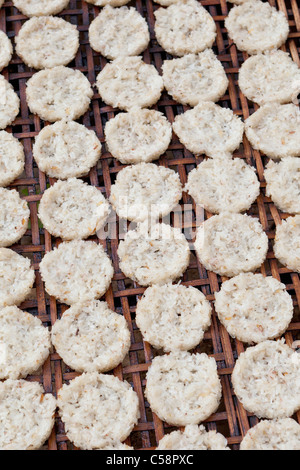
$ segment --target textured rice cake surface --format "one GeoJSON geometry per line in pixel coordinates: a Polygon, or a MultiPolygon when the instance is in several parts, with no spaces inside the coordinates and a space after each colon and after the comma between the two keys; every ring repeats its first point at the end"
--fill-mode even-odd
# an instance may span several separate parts
{"type": "Polygon", "coordinates": [[[200,205],[210,212],[214,213],[229,212],[241,212],[249,209],[251,205],[257,198],[260,192],[260,185],[254,168],[248,165],[241,159],[224,159],[222,160],[210,159],[204,161],[195,169],[190,172],[188,176],[188,181],[184,189],[192,196],[196,203],[200,205]]]}
{"type": "Polygon", "coordinates": [[[48,15],[55,15],[59,13],[63,10],[68,6],[70,0],[13,0],[14,6],[18,8],[23,14],[29,17],[37,16],[36,17],[48,15]]]}
{"type": "Polygon", "coordinates": [[[223,276],[233,277],[243,272],[247,272],[254,271],[262,265],[265,260],[268,249],[268,238],[261,225],[258,219],[246,215],[230,213],[223,213],[214,216],[204,222],[198,229],[195,244],[196,253],[200,261],[207,270],[214,272],[223,276]]]}
{"type": "Polygon", "coordinates": [[[52,178],[65,179],[84,176],[89,173],[90,169],[96,165],[101,155],[101,144],[95,132],[74,121],[59,121],[54,124],[44,127],[35,139],[35,143],[33,147],[33,155],[40,170],[44,172],[52,178]]]}
{"type": "Polygon", "coordinates": [[[86,0],[87,2],[97,6],[103,7],[107,5],[109,5],[113,7],[117,7],[122,6],[128,3],[129,3],[130,0],[86,0]]]}
{"type": "Polygon", "coordinates": [[[4,129],[8,126],[13,123],[19,112],[20,106],[20,100],[18,96],[15,92],[11,84],[0,74],[0,129],[4,129]]]}
{"type": "Polygon", "coordinates": [[[124,359],[129,350],[131,342],[129,329],[125,318],[111,310],[105,302],[91,300],[84,303],[76,304],[64,313],[62,318],[55,323],[52,329],[52,342],[60,356],[69,367],[79,372],[106,372],[111,370],[118,366],[124,359]]]}
{"type": "Polygon", "coordinates": [[[132,447],[127,445],[120,442],[115,441],[110,444],[98,450],[115,450],[128,451],[132,451],[135,449],[132,447]]]}
{"type": "Polygon", "coordinates": [[[11,41],[6,34],[6,33],[1,30],[0,31],[0,71],[8,65],[11,59],[13,51],[13,49],[11,41]]]}
{"type": "Polygon", "coordinates": [[[8,306],[0,310],[0,379],[14,379],[25,378],[26,376],[35,372],[44,364],[49,355],[51,345],[50,336],[48,329],[44,327],[40,319],[30,314],[19,309],[15,306],[8,306]]]}
{"type": "Polygon", "coordinates": [[[197,424],[205,420],[218,409],[221,398],[221,383],[217,373],[217,365],[215,359],[204,354],[191,354],[187,352],[174,352],[167,355],[159,356],[154,359],[148,370],[147,377],[147,383],[145,394],[152,410],[159,418],[171,425],[178,426],[185,426],[189,424],[197,424]]]}
{"type": "Polygon", "coordinates": [[[84,239],[94,235],[106,224],[110,211],[110,207],[108,202],[97,188],[75,178],[71,178],[66,181],[58,181],[51,187],[44,192],[39,207],[38,215],[47,231],[55,237],[59,237],[65,240],[84,239]]]}
{"type": "Polygon", "coordinates": [[[120,8],[113,8],[108,4],[92,22],[89,28],[89,41],[93,49],[109,59],[115,59],[118,57],[140,55],[147,47],[150,40],[150,36],[146,20],[140,14],[134,7],[129,8],[125,6],[120,8]]]}
{"type": "Polygon", "coordinates": [[[149,226],[147,221],[138,225],[137,229],[127,232],[124,240],[120,241],[118,250],[118,254],[120,261],[120,268],[126,276],[143,286],[148,286],[154,284],[161,285],[175,280],[182,276],[182,275],[189,265],[190,253],[189,245],[181,230],[162,223],[149,226]]]}
{"type": "Polygon", "coordinates": [[[288,21],[284,13],[271,6],[268,2],[257,1],[248,1],[231,9],[228,16],[225,20],[225,26],[227,29],[229,37],[234,41],[239,50],[248,52],[250,55],[279,48],[284,44],[288,37],[289,31],[289,26],[288,21]]]}
{"type": "Polygon", "coordinates": [[[232,153],[238,148],[243,138],[244,128],[244,124],[240,118],[234,114],[232,110],[221,107],[211,102],[201,102],[195,108],[177,116],[173,124],[173,129],[182,144],[190,151],[195,154],[205,154],[212,158],[222,158],[231,157],[232,153]]]}
{"type": "Polygon", "coordinates": [[[164,85],[170,95],[179,103],[195,106],[201,101],[218,101],[224,94],[228,86],[228,80],[222,64],[211,49],[207,49],[199,54],[189,54],[180,58],[164,61],[162,68],[164,85]]]}
{"type": "Polygon", "coordinates": [[[95,373],[85,373],[71,381],[69,385],[64,385],[58,393],[58,405],[61,418],[65,425],[66,432],[69,439],[78,447],[82,449],[100,449],[111,445],[112,442],[119,441],[123,441],[128,437],[140,417],[138,397],[127,381],[122,382],[118,378],[111,375],[99,374],[95,373]]]}
{"type": "Polygon", "coordinates": [[[24,257],[9,249],[5,248],[0,248],[0,308],[1,308],[11,305],[19,305],[29,296],[35,280],[35,274],[29,259],[24,257]]]}
{"type": "Polygon", "coordinates": [[[260,418],[272,419],[290,417],[300,408],[300,397],[299,393],[300,377],[300,356],[295,350],[284,344],[284,340],[278,341],[265,341],[253,347],[248,348],[244,353],[241,353],[235,365],[232,376],[232,381],[235,394],[247,411],[253,413],[260,418]]]}
{"type": "Polygon", "coordinates": [[[124,164],[133,164],[143,162],[150,162],[159,158],[167,149],[171,141],[172,135],[172,126],[163,114],[155,110],[134,108],[127,113],[120,113],[106,123],[105,132],[106,144],[110,153],[116,158],[124,164]]]}
{"type": "Polygon", "coordinates": [[[247,343],[258,343],[269,339],[273,339],[279,336],[285,332],[293,317],[293,302],[284,285],[271,276],[265,277],[261,274],[243,273],[223,283],[220,291],[215,293],[215,309],[221,322],[232,337],[247,343]]]}
{"type": "Polygon", "coordinates": [[[166,352],[181,350],[189,350],[197,346],[202,340],[205,332],[210,325],[211,321],[211,307],[209,303],[202,292],[192,287],[187,288],[181,285],[175,285],[170,284],[162,286],[154,286],[150,287],[145,291],[144,295],[137,305],[136,316],[136,322],[145,340],[158,349],[162,349],[166,352]]]}
{"type": "Polygon", "coordinates": [[[157,220],[162,217],[170,213],[180,200],[182,195],[182,187],[178,173],[170,169],[150,163],[142,163],[125,168],[119,172],[115,183],[111,188],[110,202],[120,218],[122,218],[137,222],[141,222],[149,218],[157,220]]]}
{"type": "Polygon", "coordinates": [[[0,382],[0,450],[38,450],[50,436],[54,423],[54,419],[56,404],[56,400],[53,395],[44,393],[43,387],[39,383],[20,380],[10,380],[0,382]]]}
{"type": "Polygon", "coordinates": [[[41,17],[34,17],[24,23],[15,39],[16,45],[16,52],[25,64],[36,69],[52,68],[61,65],[66,65],[72,61],[75,57],[79,46],[79,33],[76,26],[68,22],[61,18],[50,16],[43,16],[41,17]]]}
{"type": "Polygon", "coordinates": [[[76,303],[99,298],[106,292],[111,282],[114,272],[112,264],[102,246],[91,241],[74,240],[74,241],[61,243],[59,247],[47,253],[40,264],[40,270],[42,278],[45,283],[45,288],[48,293],[58,299],[63,303],[70,305],[76,303]]]}
{"type": "Polygon", "coordinates": [[[271,198],[274,203],[281,211],[293,214],[300,214],[300,159],[292,157],[285,157],[277,163],[271,160],[268,163],[264,172],[264,176],[267,183],[266,190],[266,195],[271,198]]]}
{"type": "Polygon", "coordinates": [[[14,181],[17,177],[21,175],[24,169],[25,163],[25,156],[23,147],[21,143],[11,134],[5,131],[0,131],[0,186],[7,186],[14,181]]]}
{"type": "Polygon", "coordinates": [[[289,217],[276,227],[274,250],[275,257],[285,266],[289,269],[293,271],[300,272],[300,214],[293,217],[289,217]]]}
{"type": "Polygon", "coordinates": [[[212,47],[216,37],[216,26],[212,17],[204,7],[197,0],[183,0],[164,8],[160,8],[154,12],[156,21],[154,27],[157,40],[161,47],[171,54],[177,56],[183,56],[190,53],[195,53],[202,52],[204,49],[212,47]]]}
{"type": "Polygon", "coordinates": [[[119,108],[124,110],[128,110],[136,106],[141,108],[150,107],[158,101],[161,95],[163,88],[163,81],[156,69],[153,65],[146,64],[141,57],[121,57],[107,64],[97,77],[97,84],[100,95],[105,103],[115,108],[119,108]]]}
{"type": "Polygon", "coordinates": [[[79,70],[75,70],[62,66],[58,66],[51,69],[43,70],[34,74],[27,83],[26,96],[29,107],[32,113],[39,115],[41,119],[52,122],[64,119],[73,120],[77,119],[87,111],[93,94],[93,91],[87,78],[79,70]]]}
{"type": "Polygon", "coordinates": [[[247,59],[242,65],[239,72],[239,86],[243,94],[250,100],[257,103],[261,106],[269,102],[288,103],[295,100],[300,91],[300,70],[297,64],[293,61],[288,53],[280,50],[274,50],[268,53],[255,55],[247,59]]]}
{"type": "Polygon", "coordinates": [[[283,158],[288,156],[292,156],[296,157],[300,156],[300,114],[299,107],[293,104],[285,104],[269,103],[260,108],[245,121],[245,129],[247,137],[253,147],[269,157],[275,159],[283,158]]]}
{"type": "Polygon", "coordinates": [[[184,431],[174,431],[164,436],[159,442],[157,450],[200,450],[204,451],[209,450],[230,450],[227,445],[227,441],[223,435],[214,431],[207,432],[204,426],[190,425],[186,426],[184,431]]]}
{"type": "Polygon", "coordinates": [[[267,451],[279,450],[283,451],[290,450],[300,450],[300,426],[294,419],[288,418],[276,420],[266,420],[262,421],[248,431],[241,443],[240,450],[248,451],[249,450],[262,450],[267,451]]]}
{"type": "Polygon", "coordinates": [[[0,247],[6,247],[12,245],[22,238],[28,227],[30,212],[27,202],[22,200],[16,190],[9,190],[4,188],[0,188],[0,247]]]}

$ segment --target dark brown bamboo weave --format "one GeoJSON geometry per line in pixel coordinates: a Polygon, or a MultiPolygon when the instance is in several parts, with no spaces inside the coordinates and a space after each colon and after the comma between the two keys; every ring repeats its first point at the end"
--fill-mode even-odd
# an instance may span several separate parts
{"type": "MultiPolygon", "coordinates": [[[[11,63],[3,72],[21,98],[21,111],[11,130],[24,144],[26,155],[26,173],[12,185],[29,202],[31,213],[31,226],[19,244],[13,247],[18,253],[31,258],[36,271],[35,295],[21,307],[38,316],[46,326],[51,326],[66,308],[47,295],[39,273],[39,263],[45,252],[51,250],[58,242],[41,227],[37,215],[38,203],[48,184],[54,184],[37,167],[32,157],[32,143],[44,124],[40,119],[29,112],[25,96],[26,83],[35,71],[25,66],[15,54],[11,63]]],[[[103,244],[111,256],[115,270],[114,282],[105,297],[111,308],[124,315],[128,322],[133,337],[129,357],[113,372],[121,379],[126,379],[132,384],[140,399],[141,418],[127,442],[137,449],[153,449],[165,433],[170,431],[170,427],[153,415],[144,397],[145,377],[155,351],[143,340],[135,324],[135,310],[137,301],[144,290],[123,275],[118,266],[117,241],[109,240],[103,244]]],[[[257,418],[247,413],[234,395],[231,385],[231,373],[236,359],[246,346],[238,341],[231,339],[214,314],[211,327],[197,351],[204,351],[214,356],[217,361],[223,389],[223,399],[218,411],[205,422],[207,429],[215,429],[223,433],[233,449],[238,449],[241,439],[249,428],[257,423],[257,418]]],[[[276,225],[285,217],[265,195],[264,166],[267,160],[251,148],[245,137],[244,143],[235,155],[256,166],[261,186],[261,195],[248,213],[258,216],[271,241],[267,260],[261,269],[261,273],[271,275],[285,283],[294,300],[295,316],[285,336],[287,344],[292,345],[293,341],[300,339],[300,280],[298,275],[281,266],[274,256],[272,247],[276,225]]],[[[232,5],[223,0],[203,0],[202,3],[216,20],[218,34],[214,49],[226,69],[229,80],[229,88],[219,104],[233,109],[235,113],[245,119],[254,111],[255,106],[242,95],[237,84],[237,74],[240,66],[247,57],[246,53],[240,53],[228,38],[224,25],[224,19],[232,5]]],[[[103,103],[95,90],[90,111],[79,121],[96,131],[103,144],[103,155],[97,168],[93,168],[87,180],[108,196],[113,182],[122,165],[105,150],[104,131],[105,122],[114,116],[116,111],[103,103]]],[[[100,10],[84,1],[71,0],[68,8],[60,16],[77,25],[80,32],[81,46],[74,62],[69,65],[83,71],[93,85],[98,72],[105,66],[105,59],[91,50],[88,40],[88,26],[100,10]]],[[[53,352],[40,373],[27,379],[41,382],[47,392],[57,393],[61,386],[76,376],[61,360],[57,353],[53,352]]],[[[203,158],[192,155],[179,142],[175,135],[167,153],[159,160],[159,164],[178,170],[183,184],[187,181],[187,175],[203,158]]],[[[283,49],[289,51],[295,61],[300,65],[300,14],[297,0],[270,0],[271,4],[276,6],[288,16],[291,34],[283,49]]],[[[207,272],[198,262],[193,252],[191,263],[183,278],[183,284],[198,287],[210,301],[214,301],[214,292],[219,290],[221,279],[213,273],[207,272]]],[[[157,43],[154,34],[154,10],[159,7],[151,0],[136,0],[136,8],[147,19],[151,34],[151,44],[144,54],[144,60],[155,65],[160,72],[164,58],[170,58],[157,43]]],[[[0,12],[0,27],[13,40],[26,18],[13,7],[11,1],[6,1],[0,12]]],[[[57,416],[56,424],[48,443],[48,448],[52,450],[74,449],[65,434],[63,425],[57,416]]],[[[163,111],[171,122],[177,114],[183,112],[183,107],[175,103],[165,91],[155,108],[163,111]]],[[[189,220],[184,221],[193,233],[196,227],[195,218],[196,207],[191,199],[184,193],[182,203],[193,204],[189,220]]],[[[200,210],[200,219],[208,218],[210,214],[200,210]]],[[[173,224],[178,227],[178,218],[174,213],[173,224]]],[[[296,416],[300,423],[300,413],[296,416]]]]}

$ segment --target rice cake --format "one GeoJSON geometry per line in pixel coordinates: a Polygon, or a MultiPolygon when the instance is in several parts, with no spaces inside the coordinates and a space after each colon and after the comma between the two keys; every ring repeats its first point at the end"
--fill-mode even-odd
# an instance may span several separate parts
{"type": "Polygon", "coordinates": [[[96,51],[111,60],[118,58],[116,57],[134,56],[138,55],[146,49],[150,40],[150,36],[147,24],[145,20],[135,8],[124,6],[120,8],[113,8],[109,5],[106,5],[97,17],[91,23],[89,29],[89,39],[91,47],[96,51]]]}
{"type": "Polygon", "coordinates": [[[52,329],[52,342],[60,356],[67,365],[78,372],[106,372],[111,370],[118,366],[123,361],[129,350],[131,343],[129,328],[124,317],[116,313],[109,308],[106,302],[93,300],[82,303],[78,303],[74,305],[64,313],[61,319],[56,321],[52,329]]]}
{"type": "Polygon", "coordinates": [[[166,8],[160,8],[153,13],[156,20],[154,28],[157,40],[163,49],[169,53],[176,56],[183,56],[190,53],[196,53],[201,52],[207,48],[211,48],[216,38],[216,26],[212,17],[204,7],[197,0],[181,0],[183,1],[172,4],[166,8]]]}
{"type": "Polygon", "coordinates": [[[110,201],[114,209],[120,218],[124,218],[136,222],[142,222],[149,219],[156,221],[170,213],[180,201],[182,194],[182,187],[178,173],[168,168],[150,163],[140,163],[136,165],[127,167],[120,171],[114,184],[111,189],[110,201]]]}
{"type": "Polygon", "coordinates": [[[147,399],[153,412],[162,420],[173,426],[185,426],[191,424],[197,424],[209,418],[218,408],[221,398],[222,393],[221,388],[221,383],[217,373],[217,365],[214,357],[208,357],[205,353],[199,354],[191,354],[187,352],[173,352],[168,355],[159,356],[154,358],[147,372],[147,383],[145,393],[147,399]]]}
{"type": "Polygon", "coordinates": [[[134,164],[143,162],[147,163],[157,159],[166,151],[171,141],[172,135],[172,126],[163,114],[158,111],[151,109],[141,109],[135,106],[127,113],[120,113],[106,123],[105,130],[106,145],[110,153],[123,164],[134,164]]]}
{"type": "Polygon", "coordinates": [[[261,274],[246,273],[242,273],[223,283],[220,291],[215,293],[215,309],[219,319],[231,336],[246,343],[258,343],[270,339],[276,338],[283,334],[287,329],[293,317],[293,300],[286,290],[286,286],[271,276],[265,277],[261,274]]]}
{"type": "Polygon", "coordinates": [[[66,384],[58,391],[58,405],[61,418],[65,425],[66,433],[69,439],[78,447],[83,450],[102,449],[111,445],[112,442],[116,442],[124,441],[129,435],[136,424],[140,416],[138,396],[128,382],[119,380],[118,378],[110,375],[94,373],[85,373],[71,381],[68,385],[66,384]]]}
{"type": "Polygon", "coordinates": [[[75,241],[61,243],[58,248],[46,253],[40,264],[40,271],[42,278],[45,283],[45,288],[49,295],[56,297],[61,302],[70,305],[102,297],[108,289],[114,274],[114,270],[111,262],[104,250],[102,246],[92,241],[73,240],[75,241]]]}
{"type": "Polygon", "coordinates": [[[39,206],[38,215],[43,224],[44,228],[52,235],[67,240],[84,239],[94,235],[103,228],[107,221],[110,211],[110,206],[108,202],[97,188],[75,178],[71,178],[66,181],[58,181],[51,187],[44,192],[39,206]]]}
{"type": "Polygon", "coordinates": [[[161,285],[178,279],[188,267],[190,258],[190,253],[189,244],[180,229],[172,227],[163,223],[149,226],[148,221],[138,224],[137,229],[127,232],[124,240],[120,241],[118,250],[118,254],[120,261],[119,265],[125,276],[137,282],[142,286],[147,286],[155,284],[161,285]]]}
{"type": "Polygon", "coordinates": [[[211,321],[211,314],[212,310],[209,302],[202,292],[193,287],[187,287],[180,285],[167,284],[162,286],[153,286],[148,288],[145,292],[142,298],[138,302],[136,310],[136,323],[142,334],[144,339],[157,349],[162,349],[166,352],[181,350],[189,350],[194,348],[203,340],[204,334],[210,325],[211,321]]]}
{"type": "Polygon", "coordinates": [[[246,215],[230,213],[224,213],[214,216],[202,223],[197,232],[195,244],[196,253],[200,261],[207,270],[214,272],[222,276],[232,277],[244,272],[254,271],[262,265],[266,258],[268,247],[268,238],[261,225],[258,219],[246,215]]]}
{"type": "Polygon", "coordinates": [[[273,419],[291,417],[300,407],[300,397],[299,393],[300,375],[300,355],[294,350],[285,344],[283,339],[279,341],[265,341],[253,347],[248,348],[244,353],[241,353],[235,365],[232,375],[232,381],[235,394],[247,411],[253,413],[260,418],[273,419]]]}

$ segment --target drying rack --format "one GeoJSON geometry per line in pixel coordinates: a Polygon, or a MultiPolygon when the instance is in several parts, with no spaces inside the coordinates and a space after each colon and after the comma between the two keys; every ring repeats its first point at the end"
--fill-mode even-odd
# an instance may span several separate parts
{"type": "MultiPolygon", "coordinates": [[[[1,73],[10,81],[21,100],[21,112],[10,130],[24,145],[26,156],[25,173],[10,186],[17,189],[30,206],[31,220],[29,228],[22,240],[12,248],[20,254],[30,258],[36,271],[36,280],[33,295],[20,307],[39,317],[46,326],[52,326],[67,308],[46,294],[38,269],[42,256],[59,243],[43,229],[37,217],[38,205],[43,192],[54,181],[38,170],[32,156],[32,147],[35,137],[45,124],[29,111],[25,97],[26,81],[35,73],[14,54],[11,64],[1,73]]],[[[144,343],[135,323],[136,303],[145,290],[125,277],[119,269],[117,253],[118,242],[114,240],[101,241],[111,257],[115,271],[114,281],[104,298],[112,309],[125,316],[130,328],[132,341],[130,352],[124,363],[114,370],[115,375],[130,382],[139,396],[141,416],[139,422],[126,442],[138,449],[153,449],[164,434],[173,429],[152,413],[144,395],[146,372],[156,351],[148,344],[144,343]]],[[[223,390],[223,397],[219,410],[204,423],[207,429],[220,431],[227,438],[231,448],[238,449],[243,436],[247,430],[258,422],[257,418],[245,411],[234,395],[231,383],[231,375],[236,359],[246,346],[230,337],[214,313],[210,329],[206,332],[204,340],[196,350],[210,354],[216,359],[223,390]]],[[[243,144],[233,156],[243,158],[250,164],[256,166],[258,177],[261,183],[261,194],[248,213],[259,217],[261,223],[269,238],[269,253],[260,272],[273,276],[284,283],[293,299],[295,312],[293,320],[284,336],[288,346],[300,338],[300,282],[299,275],[288,270],[275,259],[272,248],[276,224],[288,215],[280,212],[265,194],[265,184],[263,170],[267,160],[251,147],[245,136],[243,144]]],[[[257,108],[243,96],[238,87],[237,78],[239,68],[248,55],[240,52],[229,39],[223,22],[232,5],[223,0],[202,0],[202,5],[206,7],[215,20],[217,27],[217,36],[214,49],[226,70],[229,81],[229,88],[218,104],[230,108],[239,116],[245,119],[257,108]]],[[[105,122],[115,116],[116,111],[102,102],[96,89],[89,110],[79,121],[96,132],[103,145],[103,153],[99,163],[84,180],[98,187],[104,195],[109,196],[111,186],[123,166],[106,151],[104,139],[105,122]]],[[[69,66],[78,68],[94,84],[97,75],[106,64],[106,60],[90,48],[88,40],[88,27],[100,9],[82,1],[71,0],[68,9],[58,15],[77,26],[80,32],[80,48],[75,59],[69,66]]],[[[27,379],[41,382],[46,391],[56,395],[61,386],[78,375],[64,364],[56,352],[52,353],[41,371],[27,379]]],[[[159,159],[159,164],[174,169],[179,173],[182,183],[186,183],[188,174],[205,157],[195,156],[186,150],[174,135],[169,150],[159,159]]],[[[194,286],[203,292],[210,301],[214,301],[214,292],[219,290],[222,279],[214,273],[208,272],[200,265],[192,251],[191,264],[181,280],[185,286],[194,286]]],[[[160,73],[163,61],[170,56],[164,52],[155,39],[154,28],[154,10],[160,6],[150,0],[139,0],[130,3],[147,19],[151,36],[150,47],[142,54],[145,61],[154,65],[160,73]]],[[[300,14],[297,0],[270,0],[270,4],[282,10],[288,17],[290,28],[290,36],[283,49],[289,52],[296,63],[300,64],[300,14]]],[[[12,40],[27,19],[7,0],[0,11],[0,27],[12,40]]],[[[55,426],[46,447],[51,450],[75,449],[66,437],[63,425],[57,415],[55,426]]],[[[178,104],[164,91],[160,100],[154,108],[163,112],[172,123],[175,116],[188,108],[178,104]]],[[[189,230],[192,238],[196,228],[196,206],[185,192],[181,204],[191,204],[190,216],[185,221],[185,228],[189,230]]],[[[198,208],[198,223],[211,215],[198,208]]],[[[181,226],[175,212],[172,218],[173,226],[181,226]]],[[[296,416],[300,423],[300,413],[296,416]]]]}

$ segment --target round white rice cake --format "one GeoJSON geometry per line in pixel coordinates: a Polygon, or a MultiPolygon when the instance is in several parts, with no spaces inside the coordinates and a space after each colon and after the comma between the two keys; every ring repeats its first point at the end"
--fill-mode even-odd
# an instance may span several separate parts
{"type": "Polygon", "coordinates": [[[45,394],[43,387],[39,383],[22,380],[12,380],[10,379],[0,383],[0,450],[38,450],[50,436],[54,423],[56,404],[56,400],[53,395],[49,393],[45,394]]]}
{"type": "Polygon", "coordinates": [[[197,424],[205,420],[213,414],[218,408],[222,396],[221,384],[217,371],[217,365],[214,357],[208,357],[205,353],[199,354],[191,354],[187,352],[173,352],[168,355],[159,356],[154,359],[148,370],[147,377],[147,383],[145,394],[152,410],[159,418],[171,425],[178,426],[185,426],[189,424],[197,424]]]}
{"type": "Polygon", "coordinates": [[[16,43],[16,52],[25,64],[36,69],[52,68],[56,66],[65,65],[69,63],[75,58],[79,45],[79,33],[76,26],[58,17],[46,16],[34,17],[24,23],[15,39],[16,43]]]}
{"type": "Polygon", "coordinates": [[[38,215],[45,229],[53,236],[62,238],[64,240],[84,239],[94,235],[106,224],[110,211],[110,207],[108,202],[97,188],[75,178],[71,178],[66,181],[58,181],[51,187],[44,192],[39,207],[38,215]]]}
{"type": "Polygon", "coordinates": [[[150,40],[150,36],[147,24],[145,20],[135,8],[129,7],[113,8],[108,4],[92,22],[89,28],[89,38],[90,44],[93,49],[109,59],[113,60],[119,57],[140,55],[147,47],[150,40]]]}
{"type": "Polygon", "coordinates": [[[23,147],[21,143],[11,134],[4,131],[0,131],[0,186],[7,186],[14,181],[17,177],[21,175],[24,170],[25,162],[25,156],[23,147]]]}
{"type": "Polygon", "coordinates": [[[294,419],[288,418],[276,420],[271,421],[267,420],[262,421],[248,431],[241,443],[240,450],[244,451],[253,450],[267,450],[271,451],[278,450],[284,451],[289,450],[300,450],[300,426],[294,419]]]}
{"type": "Polygon", "coordinates": [[[292,157],[287,157],[276,163],[271,160],[268,163],[264,172],[264,176],[267,183],[266,190],[266,195],[272,199],[272,200],[281,211],[293,214],[300,214],[300,159],[292,157]]]}
{"type": "Polygon", "coordinates": [[[199,450],[203,451],[210,450],[228,450],[227,441],[223,435],[214,431],[206,431],[204,425],[198,426],[193,424],[185,427],[184,431],[176,430],[164,436],[159,442],[157,450],[199,450]]]}
{"type": "Polygon", "coordinates": [[[97,84],[100,95],[107,105],[120,109],[129,110],[135,106],[143,108],[152,106],[159,100],[163,87],[163,81],[154,66],[144,63],[141,57],[120,57],[107,64],[97,77],[97,84]]]}
{"type": "Polygon", "coordinates": [[[35,274],[34,270],[31,266],[31,263],[29,259],[22,256],[7,248],[0,248],[0,308],[12,305],[20,305],[29,295],[34,284],[35,278],[35,274]]]}
{"type": "Polygon", "coordinates": [[[53,178],[62,179],[85,176],[89,173],[90,169],[96,165],[101,156],[101,144],[95,132],[74,121],[59,121],[51,125],[47,126],[43,128],[36,138],[33,148],[33,155],[40,170],[53,178]]]}
{"type": "Polygon", "coordinates": [[[129,328],[124,317],[116,313],[109,308],[106,302],[92,300],[84,303],[77,304],[73,306],[63,314],[62,318],[55,323],[52,329],[52,342],[60,356],[67,365],[76,371],[81,372],[106,372],[111,370],[118,366],[124,359],[129,350],[131,343],[129,328]]]}
{"type": "Polygon", "coordinates": [[[87,78],[78,70],[74,70],[61,65],[50,69],[43,70],[34,74],[27,83],[26,96],[29,107],[32,113],[37,114],[42,120],[53,122],[64,119],[73,120],[77,119],[88,110],[93,93],[91,86],[87,78]]]}
{"type": "Polygon", "coordinates": [[[300,156],[300,112],[299,107],[293,104],[285,104],[269,103],[260,108],[245,121],[245,131],[248,139],[253,147],[269,157],[275,159],[291,156],[297,157],[300,156]]]}
{"type": "Polygon", "coordinates": [[[246,343],[258,343],[270,339],[276,338],[284,333],[288,327],[293,317],[293,302],[291,297],[286,290],[286,286],[271,276],[265,277],[261,274],[243,273],[223,283],[220,291],[215,293],[215,309],[221,322],[232,337],[237,339],[246,343]]]}
{"type": "Polygon", "coordinates": [[[212,17],[204,7],[197,0],[183,0],[164,8],[160,8],[154,12],[156,21],[154,27],[157,40],[161,47],[171,54],[177,56],[183,56],[190,53],[195,53],[202,52],[204,49],[212,47],[216,37],[216,26],[212,17]]]}
{"type": "Polygon", "coordinates": [[[141,331],[144,339],[157,349],[162,349],[166,352],[181,350],[190,350],[197,346],[203,339],[204,333],[210,325],[211,321],[211,307],[209,303],[202,292],[192,287],[187,288],[181,285],[175,285],[169,284],[162,286],[154,286],[150,287],[145,291],[144,295],[137,305],[136,314],[136,324],[141,331]]]}
{"type": "Polygon", "coordinates": [[[182,144],[190,151],[195,154],[205,154],[212,158],[220,158],[231,157],[232,153],[238,148],[243,138],[244,128],[244,124],[240,118],[234,114],[232,110],[227,108],[223,108],[211,102],[201,102],[195,108],[177,116],[173,124],[173,129],[182,144]]]}
{"type": "Polygon", "coordinates": [[[65,425],[66,433],[68,437],[77,447],[88,450],[104,448],[111,445],[111,441],[124,441],[129,435],[140,417],[138,396],[127,381],[122,382],[118,378],[111,375],[105,375],[94,372],[92,373],[85,373],[71,381],[69,385],[64,385],[58,393],[58,405],[61,418],[65,425]]]}
{"type": "Polygon", "coordinates": [[[244,272],[254,271],[262,265],[266,258],[268,247],[268,238],[261,225],[258,219],[246,215],[230,213],[224,213],[214,216],[204,222],[198,229],[195,244],[196,253],[200,261],[207,270],[214,272],[222,276],[232,277],[244,272]]]}
{"type": "Polygon", "coordinates": [[[15,92],[12,86],[4,77],[5,76],[0,75],[0,129],[4,129],[8,126],[13,123],[19,112],[20,106],[20,100],[18,96],[15,92]]]}
{"type": "Polygon", "coordinates": [[[120,241],[118,250],[118,254],[120,261],[120,268],[125,276],[133,280],[142,286],[148,286],[154,284],[161,285],[175,280],[182,276],[189,264],[190,258],[190,253],[189,244],[180,229],[172,227],[163,223],[148,226],[148,221],[138,224],[137,229],[127,232],[124,240],[120,241]]]}
{"type": "Polygon", "coordinates": [[[165,88],[175,101],[192,106],[196,106],[201,101],[218,101],[224,94],[228,86],[228,80],[222,64],[211,49],[208,49],[198,54],[188,54],[181,58],[164,61],[162,68],[165,88]]]}
{"type": "Polygon", "coordinates": [[[97,6],[104,7],[105,5],[109,5],[113,7],[117,7],[122,6],[128,3],[129,3],[130,0],[86,0],[87,2],[97,6]]]}
{"type": "Polygon", "coordinates": [[[112,263],[101,245],[91,241],[74,240],[74,241],[61,243],[58,247],[46,254],[40,264],[40,271],[47,292],[58,299],[63,303],[70,305],[102,297],[109,287],[114,273],[112,263]]]}
{"type": "Polygon", "coordinates": [[[120,113],[106,123],[105,130],[106,145],[110,153],[123,164],[133,164],[143,162],[150,162],[159,158],[167,149],[171,141],[172,135],[172,126],[163,114],[155,110],[134,108],[127,113],[120,113]]]}
{"type": "Polygon", "coordinates": [[[4,188],[0,188],[0,247],[6,247],[14,244],[22,238],[28,227],[30,212],[27,202],[21,199],[18,192],[15,190],[9,190],[4,188]]]}
{"type": "Polygon", "coordinates": [[[68,6],[70,0],[13,0],[13,5],[17,8],[25,15],[29,17],[37,16],[36,17],[48,15],[55,15],[59,13],[63,10],[68,6]]]}
{"type": "Polygon", "coordinates": [[[300,214],[293,217],[289,217],[276,227],[275,241],[274,246],[274,253],[276,258],[285,266],[289,269],[293,271],[300,272],[300,214]]]}
{"type": "Polygon", "coordinates": [[[249,412],[253,413],[260,418],[272,419],[290,417],[300,408],[300,397],[299,393],[300,379],[300,355],[290,347],[284,344],[284,340],[278,341],[266,341],[248,349],[240,355],[235,365],[232,375],[232,381],[235,393],[245,409],[249,412]]]}
{"type": "Polygon", "coordinates": [[[1,30],[0,31],[0,71],[2,71],[9,63],[12,57],[13,49],[11,41],[8,37],[6,33],[1,30]]]}
{"type": "Polygon", "coordinates": [[[257,1],[248,1],[231,9],[228,16],[225,20],[225,26],[227,29],[229,37],[234,41],[239,50],[248,52],[251,55],[279,48],[286,42],[289,32],[289,26],[288,21],[284,13],[271,6],[268,2],[257,1]]]}
{"type": "Polygon", "coordinates": [[[289,54],[280,50],[274,50],[264,54],[258,54],[247,59],[242,65],[239,72],[239,86],[243,94],[250,100],[257,103],[261,106],[269,102],[278,102],[282,104],[291,102],[295,100],[300,91],[300,70],[297,64],[291,58],[289,54]]]}
{"type": "Polygon", "coordinates": [[[48,329],[44,327],[40,319],[30,314],[19,309],[15,306],[8,306],[0,310],[0,379],[14,379],[25,378],[26,376],[35,372],[44,364],[49,355],[51,345],[50,336],[48,329]]]}
{"type": "Polygon", "coordinates": [[[156,220],[170,213],[181,199],[182,193],[182,187],[178,173],[168,168],[150,163],[139,163],[137,165],[126,167],[119,172],[115,183],[111,188],[110,202],[119,217],[137,222],[141,222],[149,218],[156,220]]]}
{"type": "Polygon", "coordinates": [[[249,209],[252,204],[257,198],[260,192],[260,184],[256,175],[255,169],[247,164],[244,160],[238,158],[232,160],[228,159],[220,160],[211,159],[205,160],[195,169],[190,172],[188,176],[188,181],[184,189],[192,196],[196,203],[200,205],[210,212],[214,213],[229,212],[241,212],[249,209]]]}

